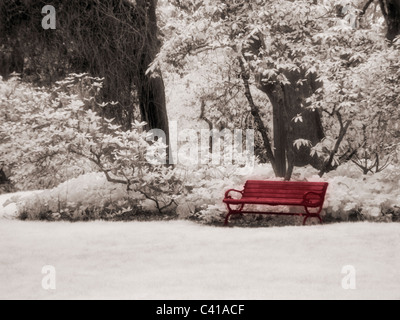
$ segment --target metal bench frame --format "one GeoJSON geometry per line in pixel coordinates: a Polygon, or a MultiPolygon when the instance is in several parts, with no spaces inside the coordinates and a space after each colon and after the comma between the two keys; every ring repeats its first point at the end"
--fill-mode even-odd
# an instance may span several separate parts
{"type": "Polygon", "coordinates": [[[320,215],[322,211],[327,189],[329,184],[317,182],[293,182],[271,181],[247,181],[243,191],[231,189],[226,192],[224,202],[227,206],[229,212],[226,217],[224,225],[227,226],[229,222],[229,218],[233,215],[252,214],[273,215],[304,216],[303,224],[304,226],[309,218],[318,218],[321,224],[324,222],[320,215]],[[305,213],[263,212],[265,211],[244,211],[245,205],[291,206],[299,206],[304,207],[305,213]],[[241,199],[233,199],[231,193],[235,192],[242,195],[241,199]],[[316,209],[316,212],[311,212],[311,209],[316,209]]]}

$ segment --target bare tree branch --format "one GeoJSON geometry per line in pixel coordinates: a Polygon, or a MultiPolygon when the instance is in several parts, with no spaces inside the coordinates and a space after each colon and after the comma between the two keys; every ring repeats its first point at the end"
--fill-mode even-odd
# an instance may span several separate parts
{"type": "Polygon", "coordinates": [[[386,6],[383,0],[379,0],[380,7],[383,15],[387,24],[389,24],[389,19],[388,12],[386,8],[386,6]]]}
{"type": "Polygon", "coordinates": [[[106,170],[102,165],[98,157],[94,158],[87,155],[70,147],[69,150],[70,152],[80,156],[94,163],[95,163],[102,173],[104,173],[106,177],[108,182],[119,184],[127,185],[129,190],[130,183],[129,181],[120,179],[112,178],[110,174],[110,170],[106,170]]]}
{"type": "Polygon", "coordinates": [[[368,0],[368,1],[364,6],[360,15],[361,16],[365,15],[366,13],[366,12],[370,6],[375,0],[368,0]]]}
{"type": "Polygon", "coordinates": [[[319,174],[321,177],[327,173],[327,172],[331,171],[334,166],[332,164],[335,157],[339,151],[341,145],[352,123],[350,120],[345,123],[344,124],[343,118],[338,109],[335,113],[338,119],[340,125],[340,129],[339,136],[335,144],[334,148],[330,153],[329,159],[325,163],[322,169],[319,174]]]}
{"type": "Polygon", "coordinates": [[[260,115],[259,108],[255,103],[251,92],[249,80],[249,73],[246,69],[243,59],[239,56],[238,60],[241,68],[242,78],[245,89],[245,95],[247,99],[258,130],[262,136],[267,155],[268,158],[275,172],[277,172],[276,163],[274,154],[272,150],[272,146],[268,134],[268,130],[265,125],[260,115]]]}

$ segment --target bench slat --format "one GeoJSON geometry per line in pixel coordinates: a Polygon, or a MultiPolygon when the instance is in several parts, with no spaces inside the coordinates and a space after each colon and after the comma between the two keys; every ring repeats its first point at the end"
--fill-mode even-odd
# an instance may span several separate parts
{"type": "Polygon", "coordinates": [[[301,184],[295,185],[287,185],[269,184],[261,185],[249,184],[251,185],[246,184],[244,189],[272,189],[293,190],[322,190],[326,187],[323,185],[305,185],[301,184]]]}
{"type": "Polygon", "coordinates": [[[269,190],[265,191],[259,190],[260,191],[253,190],[249,190],[251,191],[244,190],[242,194],[246,195],[247,194],[252,195],[256,194],[265,195],[277,195],[275,194],[282,195],[287,195],[289,198],[291,195],[298,196],[302,196],[310,192],[313,192],[318,194],[322,194],[325,192],[322,190],[312,190],[296,191],[278,190],[278,189],[274,191],[276,192],[269,190]]]}
{"type": "Polygon", "coordinates": [[[325,185],[315,184],[310,185],[304,184],[286,184],[288,185],[282,184],[246,184],[245,187],[250,188],[266,188],[270,187],[289,188],[294,188],[292,189],[301,188],[323,188],[324,186],[325,185]]]}
{"type": "MultiPolygon", "coordinates": [[[[245,197],[241,199],[225,199],[224,201],[225,203],[234,204],[256,204],[273,205],[277,204],[282,205],[304,205],[304,199],[302,198],[274,198],[268,197],[270,198],[261,197],[255,198],[257,197],[245,197]]],[[[309,201],[307,205],[320,205],[321,203],[321,199],[319,198],[314,198],[312,199],[308,199],[308,202],[309,201]]]]}
{"type": "Polygon", "coordinates": [[[244,204],[242,203],[251,204],[264,204],[268,203],[270,205],[302,205],[302,200],[298,199],[292,199],[264,198],[244,198],[240,199],[233,199],[226,201],[226,203],[235,204],[244,204]]]}
{"type": "Polygon", "coordinates": [[[260,185],[271,184],[292,185],[324,185],[328,183],[324,182],[316,182],[298,181],[271,181],[253,180],[249,180],[245,183],[248,184],[256,184],[260,185]]]}
{"type": "Polygon", "coordinates": [[[293,190],[287,189],[281,189],[277,188],[273,189],[274,188],[262,189],[250,189],[246,188],[245,190],[244,188],[244,193],[273,193],[292,194],[305,194],[309,192],[323,192],[323,189],[291,189],[293,190]]]}
{"type": "Polygon", "coordinates": [[[265,187],[266,186],[270,185],[279,186],[290,187],[303,186],[307,187],[320,186],[324,186],[325,184],[326,183],[322,183],[302,182],[290,182],[272,181],[268,181],[256,182],[258,181],[252,182],[251,181],[246,183],[246,186],[252,186],[252,185],[265,187]]]}
{"type": "MultiPolygon", "coordinates": [[[[275,194],[245,194],[244,193],[243,198],[249,199],[253,198],[260,199],[291,199],[302,200],[304,199],[304,195],[293,195],[275,194]]],[[[310,195],[306,197],[308,198],[306,199],[313,199],[311,200],[320,199],[320,197],[316,195],[310,195]]]]}

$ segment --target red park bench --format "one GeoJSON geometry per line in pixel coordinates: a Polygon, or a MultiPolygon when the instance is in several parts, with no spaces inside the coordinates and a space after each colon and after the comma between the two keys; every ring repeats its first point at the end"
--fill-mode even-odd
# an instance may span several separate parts
{"type": "Polygon", "coordinates": [[[322,210],[328,185],[328,183],[310,182],[293,182],[271,181],[247,181],[243,191],[231,189],[226,192],[224,202],[227,205],[229,212],[225,220],[225,226],[228,225],[229,219],[232,215],[251,214],[280,215],[301,216],[305,216],[303,223],[304,226],[309,218],[318,218],[322,225],[323,221],[320,215],[322,210]],[[291,206],[300,206],[305,208],[305,213],[289,213],[250,211],[244,211],[245,205],[291,206]],[[231,196],[232,191],[241,195],[241,199],[236,199],[231,196]],[[310,209],[315,209],[317,212],[311,212],[310,209]]]}

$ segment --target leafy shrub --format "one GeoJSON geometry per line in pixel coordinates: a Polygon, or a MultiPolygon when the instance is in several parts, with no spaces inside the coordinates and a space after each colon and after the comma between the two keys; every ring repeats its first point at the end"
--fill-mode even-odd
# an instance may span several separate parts
{"type": "Polygon", "coordinates": [[[0,166],[8,168],[11,173],[10,178],[16,188],[20,190],[49,188],[56,186],[60,183],[88,172],[93,171],[93,166],[88,162],[73,156],[68,152],[67,143],[73,136],[73,123],[79,123],[79,115],[85,111],[79,109],[84,105],[75,95],[57,92],[57,88],[52,91],[34,87],[22,82],[16,77],[6,82],[0,79],[0,120],[1,124],[0,131],[0,166]]]}
{"type": "MultiPolygon", "coordinates": [[[[152,136],[143,130],[145,123],[134,122],[130,131],[124,131],[110,119],[101,118],[95,110],[109,104],[96,102],[96,92],[101,90],[101,79],[93,78],[86,75],[72,75],[49,92],[22,83],[16,78],[9,82],[0,81],[0,89],[3,94],[1,102],[0,157],[3,165],[11,169],[12,174],[11,179],[20,189],[34,188],[39,189],[55,187],[60,183],[67,182],[86,173],[101,172],[108,181],[129,192],[136,192],[154,203],[159,212],[165,212],[173,206],[182,184],[174,171],[163,166],[159,160],[165,155],[165,145],[160,141],[151,144],[147,141],[152,136]]],[[[31,218],[36,217],[48,203],[42,199],[43,204],[34,204],[31,218]]],[[[69,207],[68,200],[59,200],[63,207],[69,207]]],[[[60,209],[52,207],[50,211],[60,213],[60,209]]],[[[65,191],[66,198],[69,192],[61,185],[59,189],[65,191]]],[[[78,210],[80,212],[91,209],[87,206],[78,210]]],[[[92,204],[97,204],[95,200],[92,204]]]]}
{"type": "MultiPolygon", "coordinates": [[[[364,175],[354,164],[349,163],[344,165],[337,170],[328,174],[322,180],[316,170],[310,167],[299,168],[295,171],[293,180],[302,181],[326,181],[330,184],[328,190],[323,212],[323,217],[326,222],[357,221],[367,220],[376,221],[398,221],[400,212],[400,172],[397,166],[390,165],[385,171],[375,174],[364,175]]],[[[203,203],[192,216],[201,222],[207,224],[222,224],[224,217],[228,212],[222,201],[225,191],[232,188],[242,190],[246,179],[258,179],[275,180],[272,168],[268,165],[257,165],[253,173],[242,177],[218,178],[209,180],[201,187],[195,188],[188,198],[197,200],[199,204],[203,203]]],[[[294,218],[290,220],[274,217],[268,225],[283,224],[302,223],[294,218]]],[[[249,217],[255,221],[264,218],[258,217],[249,217]]]]}

